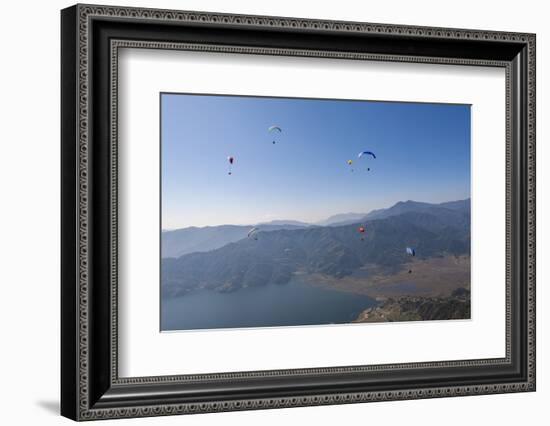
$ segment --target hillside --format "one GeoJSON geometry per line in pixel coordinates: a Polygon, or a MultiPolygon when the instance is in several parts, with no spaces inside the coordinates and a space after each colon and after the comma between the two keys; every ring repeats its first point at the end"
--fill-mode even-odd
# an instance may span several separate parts
{"type": "Polygon", "coordinates": [[[316,223],[316,225],[323,226],[339,226],[357,223],[362,220],[366,216],[365,213],[344,213],[342,214],[338,214],[331,216],[324,220],[316,223]]]}
{"type": "Polygon", "coordinates": [[[470,215],[470,199],[447,202],[438,204],[434,204],[422,202],[412,201],[411,200],[399,202],[389,208],[385,209],[374,210],[367,214],[364,219],[365,220],[381,219],[406,213],[415,212],[421,212],[445,214],[445,215],[462,214],[470,215]]]}
{"type": "MultiPolygon", "coordinates": [[[[238,225],[220,225],[222,226],[202,227],[191,227],[163,232],[161,240],[161,258],[176,258],[189,253],[198,252],[205,252],[217,249],[233,242],[246,238],[248,233],[252,227],[251,225],[242,226],[238,225]]],[[[267,231],[285,229],[296,229],[305,227],[306,225],[291,224],[287,222],[257,225],[259,229],[267,231]]]]}

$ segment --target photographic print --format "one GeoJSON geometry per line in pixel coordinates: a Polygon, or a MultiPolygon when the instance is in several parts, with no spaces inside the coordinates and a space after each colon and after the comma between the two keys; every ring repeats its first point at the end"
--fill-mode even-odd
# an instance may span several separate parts
{"type": "Polygon", "coordinates": [[[471,105],[381,101],[269,97],[207,94],[161,93],[161,168],[161,273],[160,331],[211,329],[470,319],[470,189],[471,105]]]}

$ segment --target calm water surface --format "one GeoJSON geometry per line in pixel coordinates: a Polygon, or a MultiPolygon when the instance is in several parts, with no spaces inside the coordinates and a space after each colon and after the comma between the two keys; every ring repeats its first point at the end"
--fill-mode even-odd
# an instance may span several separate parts
{"type": "Polygon", "coordinates": [[[161,331],[174,330],[280,326],[312,325],[348,323],[353,320],[365,309],[376,305],[376,301],[370,297],[317,287],[302,282],[297,278],[284,285],[270,285],[261,287],[243,288],[231,293],[220,293],[208,290],[202,290],[180,297],[161,301],[161,331]]]}

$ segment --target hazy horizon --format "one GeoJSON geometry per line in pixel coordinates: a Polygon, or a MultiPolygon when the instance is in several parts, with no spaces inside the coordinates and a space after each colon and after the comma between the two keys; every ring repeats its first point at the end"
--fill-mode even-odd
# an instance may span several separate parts
{"type": "Polygon", "coordinates": [[[470,199],[470,197],[460,199],[452,199],[432,202],[423,200],[399,200],[389,205],[375,208],[364,211],[348,212],[338,212],[322,218],[313,222],[308,222],[293,218],[277,218],[260,222],[227,223],[214,223],[206,225],[194,225],[172,228],[162,228],[162,231],[169,231],[187,228],[201,228],[223,226],[253,226],[263,224],[268,224],[271,222],[302,222],[309,225],[317,225],[321,222],[334,216],[341,215],[362,214],[367,215],[373,211],[377,210],[390,208],[400,202],[409,202],[409,201],[421,203],[438,204],[459,201],[465,201],[470,199]]]}
{"type": "Polygon", "coordinates": [[[172,94],[161,94],[162,160],[162,230],[169,230],[182,228],[227,225],[250,225],[278,220],[291,220],[314,224],[336,214],[365,213],[408,200],[436,203],[470,198],[470,106],[464,105],[325,100],[172,94]],[[276,135],[276,144],[272,143],[273,135],[266,130],[272,125],[280,126],[283,132],[276,135]],[[357,158],[357,154],[364,150],[373,151],[377,158],[357,158]],[[228,174],[227,156],[234,156],[232,175],[228,174]],[[351,168],[346,162],[349,158],[353,161],[351,168]]]}

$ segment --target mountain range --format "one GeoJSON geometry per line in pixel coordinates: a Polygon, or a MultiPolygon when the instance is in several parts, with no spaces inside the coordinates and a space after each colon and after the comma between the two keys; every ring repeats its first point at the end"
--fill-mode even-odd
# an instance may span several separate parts
{"type": "Polygon", "coordinates": [[[368,265],[375,265],[389,273],[399,270],[409,259],[405,250],[408,245],[416,248],[417,258],[424,259],[432,257],[451,255],[470,255],[470,199],[453,202],[438,204],[421,203],[412,201],[400,202],[387,209],[373,211],[355,223],[326,226],[313,226],[284,224],[278,225],[260,225],[256,238],[245,238],[250,227],[231,226],[204,228],[191,228],[163,233],[163,257],[165,248],[164,238],[171,233],[199,236],[182,247],[176,238],[170,240],[172,253],[196,249],[176,257],[164,257],[161,263],[162,287],[163,296],[177,296],[195,289],[206,288],[222,291],[235,291],[242,287],[250,287],[271,284],[285,284],[295,273],[320,274],[337,279],[351,275],[368,265]],[[359,225],[367,229],[364,234],[358,232],[359,225]],[[220,245],[219,238],[223,238],[224,244],[220,245]],[[216,248],[205,251],[208,246],[216,248]]]}
{"type": "Polygon", "coordinates": [[[322,221],[317,222],[316,225],[321,226],[336,226],[349,224],[356,223],[362,220],[366,215],[365,213],[344,213],[342,214],[337,214],[330,217],[322,221]]]}
{"type": "Polygon", "coordinates": [[[364,216],[366,220],[368,220],[385,218],[409,212],[429,212],[434,213],[439,208],[439,212],[445,214],[445,211],[463,212],[470,211],[471,203],[470,199],[456,201],[446,202],[438,204],[434,204],[422,202],[411,201],[411,200],[399,202],[389,208],[385,209],[374,210],[364,216]]]}
{"type": "MultiPolygon", "coordinates": [[[[255,225],[227,225],[200,227],[189,227],[180,229],[163,231],[161,241],[161,258],[167,258],[172,257],[176,258],[189,253],[210,251],[245,238],[252,227],[256,227],[262,231],[272,231],[286,229],[296,229],[314,226],[341,226],[359,223],[368,220],[385,218],[411,211],[424,211],[438,207],[446,210],[465,211],[470,209],[470,199],[436,204],[411,201],[399,202],[387,209],[374,210],[369,213],[347,213],[334,215],[324,220],[313,224],[292,220],[276,220],[255,225]]],[[[445,214],[445,210],[441,210],[439,214],[445,214]]]]}
{"type": "MultiPolygon", "coordinates": [[[[163,232],[161,240],[161,254],[162,258],[176,258],[194,252],[207,252],[224,246],[230,243],[246,238],[253,225],[221,225],[221,226],[191,227],[163,232]]],[[[309,226],[308,224],[298,225],[282,221],[279,223],[267,223],[254,226],[263,231],[273,231],[285,229],[289,230],[303,228],[309,226]]]]}

